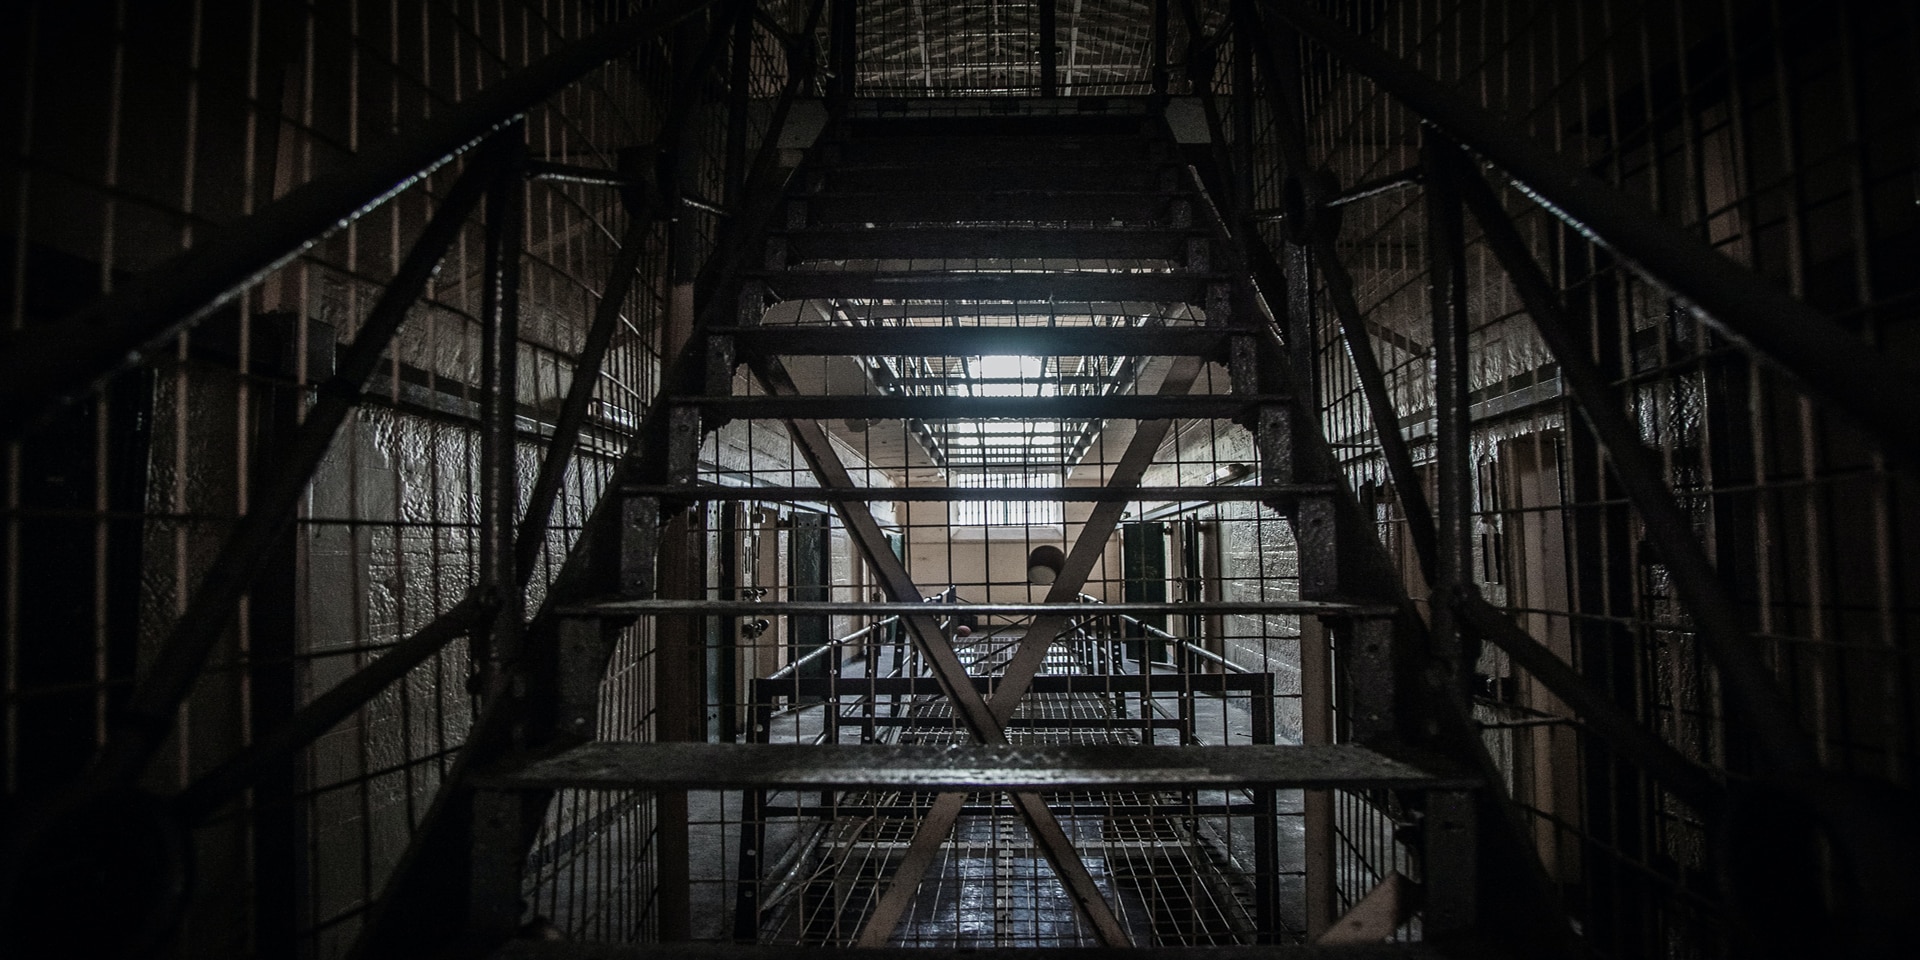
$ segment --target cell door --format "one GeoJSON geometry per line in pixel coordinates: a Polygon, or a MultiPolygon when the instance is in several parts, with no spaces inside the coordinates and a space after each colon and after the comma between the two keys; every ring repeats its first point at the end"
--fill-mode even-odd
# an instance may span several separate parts
{"type": "MultiPolygon", "coordinates": [[[[828,518],[826,514],[813,511],[795,510],[792,515],[789,539],[789,597],[796,601],[825,601],[829,599],[828,587],[830,575],[828,518]]],[[[829,641],[830,619],[824,615],[795,615],[789,619],[789,653],[790,663],[817,649],[829,641]]],[[[829,671],[829,658],[823,656],[807,664],[798,673],[803,678],[825,678],[829,671]]]]}
{"type": "MultiPolygon", "coordinates": [[[[1160,522],[1135,522],[1121,525],[1122,543],[1123,601],[1163,603],[1167,601],[1167,525],[1160,522]]],[[[1136,615],[1133,619],[1124,620],[1128,657],[1137,660],[1142,659],[1143,649],[1154,662],[1170,662],[1170,652],[1164,639],[1148,635],[1142,624],[1165,632],[1167,619],[1164,613],[1136,615]]]]}

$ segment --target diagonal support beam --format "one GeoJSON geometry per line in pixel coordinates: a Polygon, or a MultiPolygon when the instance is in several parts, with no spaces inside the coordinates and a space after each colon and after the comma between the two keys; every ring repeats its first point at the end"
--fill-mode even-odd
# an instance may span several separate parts
{"type": "Polygon", "coordinates": [[[500,176],[507,158],[502,150],[482,149],[455,183],[373,307],[354,342],[342,355],[334,376],[318,387],[318,400],[308,412],[272,479],[255,492],[251,509],[242,517],[201,579],[180,619],[176,621],[144,676],[120,712],[120,720],[89,775],[91,784],[102,787],[133,784],[165,739],[209,655],[262,566],[262,560],[292,521],[304,491],[414,303],[418,300],[494,179],[500,176]]]}
{"type": "MultiPolygon", "coordinates": [[[[1300,102],[1299,64],[1295,45],[1272,41],[1252,44],[1269,87],[1269,101],[1273,103],[1281,157],[1303,203],[1297,235],[1303,242],[1291,243],[1290,261],[1296,268],[1295,285],[1310,290],[1307,271],[1317,265],[1365,402],[1392,481],[1408,518],[1408,533],[1427,583],[1435,583],[1438,552],[1434,516],[1418,474],[1382,369],[1373,349],[1373,337],[1354,291],[1353,280],[1335,248],[1334,231],[1322,228],[1332,196],[1330,178],[1314,177],[1297,107],[1300,102]]],[[[1276,276],[1278,267],[1257,230],[1243,231],[1244,242],[1262,285],[1286,289],[1276,276]]]]}
{"type": "MultiPolygon", "coordinates": [[[[965,793],[941,793],[918,827],[908,849],[856,943],[864,947],[884,946],[898,925],[938,851],[950,833],[964,805],[965,793]]],[[[1009,721],[1043,663],[1055,636],[1068,627],[1069,615],[1052,614],[1035,617],[1002,674],[989,708],[995,722],[1002,725],[1009,721]]],[[[1111,500],[1096,503],[1045,600],[1050,603],[1074,603],[1126,509],[1126,502],[1111,500]]],[[[1162,419],[1140,423],[1108,480],[1108,488],[1137,487],[1173,423],[1162,419]]],[[[1159,388],[1160,396],[1184,395],[1190,390],[1204,365],[1193,357],[1176,359],[1159,388]]]]}
{"type": "Polygon", "coordinates": [[[1644,531],[1667,563],[1676,589],[1694,617],[1698,635],[1720,673],[1730,702],[1757,730],[1756,743],[1781,773],[1803,773],[1819,769],[1813,745],[1772,676],[1753,653],[1757,649],[1717,573],[1693,532],[1693,525],[1662,478],[1655,456],[1642,444],[1638,429],[1625,417],[1623,403],[1609,380],[1586,352],[1576,325],[1487,182],[1468,170],[1457,179],[1462,199],[1483,231],[1488,246],[1507,273],[1578,403],[1577,407],[1606,451],[1616,476],[1645,521],[1644,531]]]}
{"type": "Polygon", "coordinates": [[[1873,348],[1822,312],[1784,292],[1565,157],[1516,126],[1321,13],[1302,0],[1263,0],[1264,8],[1329,51],[1416,114],[1503,169],[1539,205],[1638,269],[1721,330],[1838,407],[1878,438],[1890,454],[1910,458],[1920,447],[1920,420],[1910,413],[1920,406],[1920,378],[1911,367],[1873,348]]]}
{"type": "MultiPolygon", "coordinates": [[[[1055,816],[1036,792],[1014,791],[1010,795],[1042,851],[1059,876],[1080,911],[1095,928],[1103,944],[1110,947],[1133,945],[1055,816]]],[[[1000,745],[1008,742],[1004,728],[969,679],[966,669],[947,641],[935,615],[903,615],[903,620],[955,709],[978,741],[1000,745]]],[[[924,598],[899,559],[889,549],[883,532],[869,510],[841,500],[834,505],[855,544],[892,601],[918,602],[924,598]]],[[[817,477],[829,487],[852,487],[853,480],[826,433],[814,420],[789,420],[789,432],[817,477]]],[[[751,366],[770,391],[779,395],[796,395],[797,389],[778,361],[767,359],[751,366]]]]}

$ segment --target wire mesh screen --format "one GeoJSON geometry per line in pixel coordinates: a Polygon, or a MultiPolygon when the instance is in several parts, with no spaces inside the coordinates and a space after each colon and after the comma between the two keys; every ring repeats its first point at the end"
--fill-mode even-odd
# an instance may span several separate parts
{"type": "MultiPolygon", "coordinates": [[[[5,39],[8,196],[5,219],[7,329],[36,334],[207,236],[631,13],[642,4],[103,4],[28,4],[5,39]]],[[[206,320],[7,449],[5,552],[7,789],[30,798],[72,778],[110,731],[120,704],[180,617],[229,533],[276,470],[325,383],[469,158],[432,172],[262,276],[206,320]]],[[[481,447],[484,226],[479,216],[462,229],[302,496],[296,527],[271,551],[145,783],[160,794],[185,788],[453,607],[481,577],[481,447]]],[[[628,169],[628,153],[658,141],[678,83],[673,60],[707,41],[702,21],[653,39],[527,112],[518,129],[531,164],[575,173],[530,181],[518,199],[519,325],[513,454],[525,507],[622,242],[642,244],[585,419],[526,581],[526,608],[537,609],[659,385],[659,322],[667,300],[665,228],[633,230],[620,193],[577,173],[628,169]]],[[[346,951],[421,821],[475,717],[466,642],[454,640],[307,748],[271,767],[246,798],[209,816],[193,836],[205,872],[178,938],[182,953],[332,956],[346,951]]],[[[566,923],[634,936],[652,888],[645,867],[649,812],[637,800],[617,798],[553,811],[563,841],[535,853],[547,875],[567,874],[576,858],[619,864],[603,903],[566,923]]],[[[763,138],[788,65],[766,24],[755,25],[740,93],[763,103],[733,132],[725,119],[730,51],[722,42],[707,69],[718,83],[689,107],[688,192],[717,210],[725,203],[730,132],[749,157],[763,138]]],[[[609,728],[643,736],[649,721],[648,636],[636,627],[620,645],[609,681],[609,728]]],[[[798,31],[804,4],[774,4],[765,20],[798,31]]],[[[696,242],[713,245],[712,215],[696,242]]]]}
{"type": "MultiPolygon", "coordinates": [[[[1913,115],[1907,21],[1867,7],[1784,4],[1762,10],[1707,4],[1561,6],[1471,2],[1328,9],[1344,25],[1606,180],[1628,204],[1681,226],[1766,283],[1827,311],[1863,341],[1899,354],[1912,313],[1912,278],[1891,266],[1914,234],[1909,169],[1913,115]]],[[[1912,777],[1912,582],[1900,557],[1912,472],[1890,465],[1857,428],[1643,274],[1542,209],[1500,170],[1482,165],[1531,251],[1580,325],[1576,334],[1612,386],[1696,537],[1728,586],[1767,667],[1790,698],[1826,769],[1905,783],[1912,777]]],[[[1715,769],[1753,771],[1756,735],[1732,712],[1673,574],[1568,395],[1559,367],[1478,229],[1469,225],[1465,258],[1470,346],[1472,580],[1484,595],[1641,724],[1690,758],[1715,769]]],[[[1414,189],[1423,132],[1417,116],[1323,49],[1279,46],[1299,63],[1307,163],[1331,171],[1340,223],[1336,251],[1353,287],[1366,342],[1348,342],[1321,262],[1315,263],[1316,376],[1324,428],[1418,601],[1427,593],[1408,527],[1407,490],[1396,489],[1378,444],[1382,430],[1403,433],[1428,500],[1434,496],[1431,192],[1414,189]],[[1394,424],[1377,422],[1350,351],[1369,351],[1382,372],[1394,424]]],[[[1727,956],[1763,932],[1715,903],[1713,858],[1701,814],[1650,783],[1526,671],[1492,649],[1481,657],[1477,716],[1550,874],[1561,882],[1586,937],[1609,955],[1727,956]]],[[[1256,207],[1277,213],[1285,208],[1283,169],[1256,164],[1256,207]]],[[[1274,103],[1261,103],[1257,150],[1284,153],[1274,103]]],[[[1274,251],[1288,249],[1277,215],[1263,226],[1274,251]]]]}

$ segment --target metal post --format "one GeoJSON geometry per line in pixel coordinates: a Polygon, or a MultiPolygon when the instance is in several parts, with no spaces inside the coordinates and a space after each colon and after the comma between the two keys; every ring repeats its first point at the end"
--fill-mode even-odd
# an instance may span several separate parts
{"type": "MultiPolygon", "coordinates": [[[[1278,847],[1277,794],[1273,789],[1259,788],[1253,791],[1255,860],[1255,910],[1259,944],[1279,943],[1279,882],[1280,860],[1278,847]]],[[[1275,702],[1272,674],[1263,674],[1264,682],[1253,692],[1250,706],[1251,742],[1257,745],[1275,744],[1275,702]]]]}
{"type": "MultiPolygon", "coordinates": [[[[1426,202],[1428,282],[1432,314],[1431,363],[1435,449],[1433,461],[1437,475],[1435,591],[1452,591],[1470,586],[1472,577],[1471,507],[1472,503],[1471,427],[1468,376],[1468,321],[1463,213],[1455,183],[1461,154],[1434,130],[1423,130],[1421,149],[1427,184],[1426,202]]],[[[1448,663],[1450,690],[1467,698],[1476,658],[1476,646],[1469,644],[1450,602],[1433,602],[1429,609],[1434,651],[1448,663]]]]}
{"type": "Polygon", "coordinates": [[[1058,95],[1058,61],[1057,0],[1038,0],[1040,88],[1041,96],[1050,98],[1058,95]]]}
{"type": "MultiPolygon", "coordinates": [[[[1315,941],[1334,920],[1334,876],[1333,793],[1326,790],[1303,790],[1305,900],[1307,941],[1315,941]]],[[[1333,674],[1331,649],[1326,636],[1326,625],[1317,617],[1300,617],[1300,677],[1303,745],[1333,744],[1332,711],[1333,674]]]]}
{"type": "Polygon", "coordinates": [[[1169,92],[1170,78],[1168,59],[1170,24],[1170,0],[1153,0],[1152,49],[1152,88],[1156,95],[1164,96],[1169,92]]]}
{"type": "Polygon", "coordinates": [[[746,157],[748,98],[754,30],[752,11],[758,0],[735,0],[737,8],[733,18],[734,33],[728,84],[728,120],[722,204],[729,210],[738,210],[743,202],[747,175],[746,157]]]}
{"type": "Polygon", "coordinates": [[[495,180],[487,194],[483,270],[481,376],[480,577],[482,584],[500,592],[494,624],[474,636],[473,660],[482,690],[518,655],[523,603],[518,585],[514,544],[518,517],[517,452],[520,257],[523,244],[525,128],[517,122],[498,134],[488,147],[513,157],[506,171],[495,180]]]}
{"type": "Polygon", "coordinates": [[[1251,0],[1233,0],[1231,7],[1232,25],[1231,101],[1232,111],[1231,175],[1232,229],[1236,236],[1248,230],[1253,212],[1254,89],[1252,49],[1255,45],[1255,24],[1251,0]]]}
{"type": "Polygon", "coordinates": [[[856,19],[858,6],[857,0],[832,0],[829,27],[829,58],[831,66],[831,82],[828,88],[828,99],[842,106],[853,97],[856,83],[857,57],[856,19]]]}

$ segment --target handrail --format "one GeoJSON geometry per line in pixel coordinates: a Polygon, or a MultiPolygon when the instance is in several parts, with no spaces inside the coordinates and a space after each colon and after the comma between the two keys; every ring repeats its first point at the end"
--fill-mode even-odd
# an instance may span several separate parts
{"type": "Polygon", "coordinates": [[[1719,328],[1836,405],[1885,443],[1889,453],[1920,454],[1920,422],[1910,412],[1920,406],[1920,374],[1876,351],[1820,311],[1770,285],[1686,231],[1660,218],[1582,167],[1563,158],[1532,137],[1298,0],[1264,0],[1263,6],[1301,34],[1315,40],[1414,113],[1499,167],[1536,203],[1634,267],[1719,328]]]}
{"type": "MultiPolygon", "coordinates": [[[[878,628],[901,620],[902,615],[894,615],[869,625],[843,637],[832,639],[762,679],[766,681],[778,680],[790,675],[800,667],[834,648],[866,635],[878,628]]],[[[925,598],[921,602],[925,604],[966,602],[958,599],[957,588],[950,585],[948,588],[925,598]],[[954,599],[943,599],[950,596],[954,599]]]]}
{"type": "Polygon", "coordinates": [[[895,622],[901,619],[899,614],[879,621],[845,636],[831,640],[817,647],[800,658],[793,661],[763,679],[769,681],[782,679],[794,673],[802,666],[823,655],[828,651],[866,635],[878,628],[895,622]]]}
{"type": "Polygon", "coordinates": [[[540,103],[639,44],[710,5],[715,0],[669,0],[562,49],[491,85],[406,134],[366,148],[337,170],[311,180],[249,216],[211,231],[201,242],[57,324],[25,330],[0,340],[0,439],[12,439],[41,422],[58,407],[86,393],[111,376],[142,363],[150,353],[334,231],[349,224],[518,119],[540,103]]]}
{"type": "MultiPolygon", "coordinates": [[[[1251,673],[1256,672],[1201,647],[1189,640],[1171,634],[1144,622],[1137,618],[1125,613],[1108,613],[1099,615],[1116,617],[1132,623],[1144,631],[1164,640],[1172,642],[1188,652],[1237,673],[1251,673]]],[[[1105,601],[1083,593],[1078,595],[1090,605],[1104,605],[1105,601]]]]}

